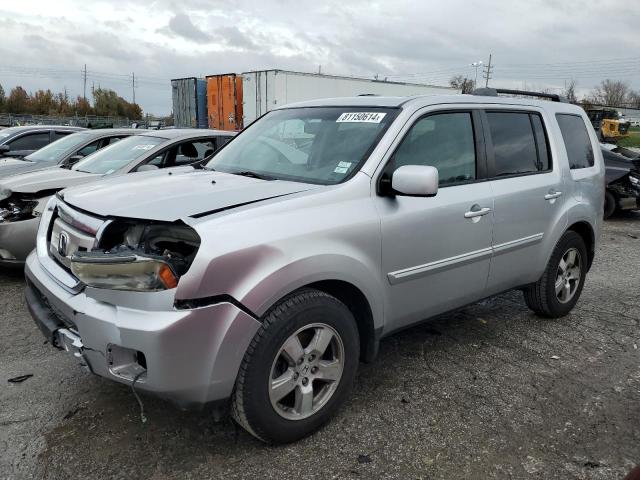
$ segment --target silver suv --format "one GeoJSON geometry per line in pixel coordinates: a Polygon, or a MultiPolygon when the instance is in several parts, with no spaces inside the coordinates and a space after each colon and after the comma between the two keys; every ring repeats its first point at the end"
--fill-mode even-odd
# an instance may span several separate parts
{"type": "Polygon", "coordinates": [[[381,338],[420,321],[510,289],[522,289],[527,306],[540,316],[564,317],[577,303],[598,242],[604,203],[604,167],[596,135],[584,110],[566,103],[494,96],[457,95],[404,98],[363,97],[322,100],[292,105],[268,113],[231,141],[202,169],[186,167],[127,175],[65,190],[49,202],[42,216],[36,249],[26,261],[27,300],[34,319],[51,343],[72,353],[95,374],[168,398],[183,407],[230,400],[232,415],[248,432],[267,442],[293,442],[323,425],[346,399],[360,361],[373,361],[381,338]]]}

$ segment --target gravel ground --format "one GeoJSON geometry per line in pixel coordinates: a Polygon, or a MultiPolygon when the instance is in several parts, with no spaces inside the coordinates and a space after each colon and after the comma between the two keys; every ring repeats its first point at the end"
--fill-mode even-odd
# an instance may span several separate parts
{"type": "Polygon", "coordinates": [[[5,333],[0,338],[0,478],[138,478],[142,479],[261,478],[381,478],[466,479],[502,478],[621,479],[640,459],[640,221],[640,214],[624,214],[606,223],[602,245],[576,310],[563,320],[546,320],[535,317],[525,307],[519,292],[508,293],[395,335],[383,341],[379,358],[372,364],[361,366],[351,399],[330,424],[303,442],[282,447],[266,447],[226,419],[217,424],[207,412],[181,412],[161,400],[143,398],[149,422],[142,424],[135,399],[127,387],[88,375],[68,356],[44,344],[23,303],[21,273],[0,273],[0,321],[5,333]],[[34,374],[23,383],[13,384],[6,380],[22,374],[34,374]]]}

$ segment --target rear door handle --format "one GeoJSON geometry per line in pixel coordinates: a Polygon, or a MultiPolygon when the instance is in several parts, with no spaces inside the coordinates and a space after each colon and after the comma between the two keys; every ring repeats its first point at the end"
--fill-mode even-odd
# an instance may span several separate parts
{"type": "Polygon", "coordinates": [[[550,191],[549,193],[544,196],[545,200],[550,200],[558,198],[561,196],[562,196],[562,192],[558,191],[550,191]]]}
{"type": "Polygon", "coordinates": [[[480,208],[476,205],[474,205],[471,210],[465,213],[464,216],[466,218],[471,218],[480,217],[486,215],[491,212],[491,208],[486,207],[484,208],[480,208]]]}

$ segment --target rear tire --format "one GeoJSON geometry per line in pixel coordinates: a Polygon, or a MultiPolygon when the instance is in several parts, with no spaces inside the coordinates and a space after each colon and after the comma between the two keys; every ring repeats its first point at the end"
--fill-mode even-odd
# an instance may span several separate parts
{"type": "Polygon", "coordinates": [[[579,234],[573,231],[567,231],[558,242],[550,258],[542,277],[534,284],[523,290],[525,302],[530,309],[539,316],[549,318],[558,318],[567,315],[573,308],[579,299],[585,280],[588,264],[588,256],[585,242],[579,234]]]}
{"type": "Polygon", "coordinates": [[[614,214],[616,210],[616,206],[617,202],[615,197],[609,190],[605,191],[605,196],[604,213],[603,218],[606,219],[610,218],[614,214]]]}
{"type": "Polygon", "coordinates": [[[238,376],[232,399],[232,415],[236,422],[255,437],[267,443],[286,443],[298,440],[308,435],[326,423],[348,396],[358,367],[360,349],[358,332],[355,320],[350,310],[336,298],[315,289],[304,289],[284,298],[263,317],[263,325],[256,334],[245,354],[238,376]]]}

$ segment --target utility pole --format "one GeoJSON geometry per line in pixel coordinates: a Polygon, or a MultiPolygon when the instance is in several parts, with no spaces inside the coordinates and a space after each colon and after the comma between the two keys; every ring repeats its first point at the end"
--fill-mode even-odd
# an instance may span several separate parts
{"type": "Polygon", "coordinates": [[[484,70],[483,76],[486,80],[485,85],[486,88],[488,88],[488,84],[490,79],[491,79],[493,66],[492,65],[492,54],[490,54],[488,63],[484,70]]]}
{"type": "Polygon", "coordinates": [[[87,75],[87,71],[86,64],[84,64],[83,77],[83,96],[85,103],[86,101],[86,87],[87,75]]]}
{"type": "Polygon", "coordinates": [[[133,104],[137,103],[136,102],[135,97],[135,74],[136,73],[132,72],[132,90],[133,104]]]}

